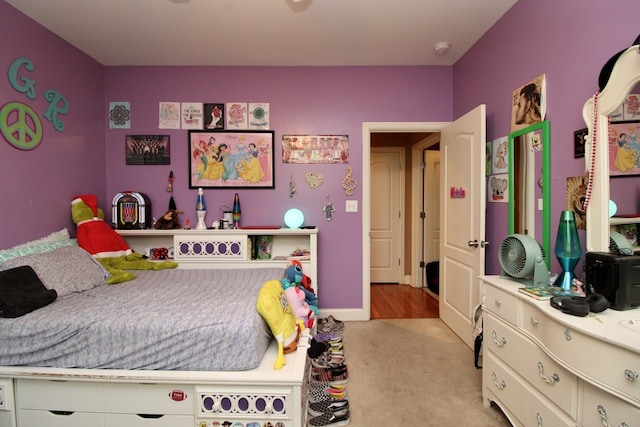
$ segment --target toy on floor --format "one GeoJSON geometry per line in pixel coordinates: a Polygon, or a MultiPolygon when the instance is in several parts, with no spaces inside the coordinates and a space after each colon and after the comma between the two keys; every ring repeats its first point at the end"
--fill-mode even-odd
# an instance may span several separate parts
{"type": "Polygon", "coordinates": [[[307,296],[300,284],[302,283],[304,276],[300,262],[294,262],[285,269],[285,277],[281,281],[284,292],[288,302],[296,318],[302,321],[305,327],[312,328],[317,309],[313,309],[306,300],[307,296]]]}
{"type": "Polygon", "coordinates": [[[283,355],[297,350],[297,343],[300,331],[304,329],[302,322],[295,317],[285,295],[280,281],[274,279],[266,282],[260,290],[258,296],[256,307],[258,311],[267,323],[278,344],[278,354],[274,364],[274,369],[279,370],[286,364],[286,360],[283,355]]]}
{"type": "Polygon", "coordinates": [[[158,270],[178,267],[177,263],[170,261],[154,262],[143,259],[142,255],[132,251],[128,245],[117,232],[104,222],[104,213],[97,205],[97,196],[89,194],[76,196],[71,203],[71,210],[72,218],[77,227],[77,237],[78,245],[88,252],[101,263],[111,275],[106,282],[110,284],[114,284],[135,279],[136,275],[128,270],[158,270]]]}

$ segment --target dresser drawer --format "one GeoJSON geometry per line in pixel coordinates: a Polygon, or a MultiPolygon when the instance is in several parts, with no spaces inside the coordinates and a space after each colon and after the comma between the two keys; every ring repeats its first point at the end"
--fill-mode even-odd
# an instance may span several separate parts
{"type": "Polygon", "coordinates": [[[157,417],[143,416],[132,414],[105,414],[104,417],[105,421],[103,426],[108,427],[178,427],[194,427],[194,416],[180,415],[165,415],[157,417]]]}
{"type": "Polygon", "coordinates": [[[195,397],[193,387],[191,386],[164,384],[122,384],[106,383],[104,387],[104,404],[105,412],[110,413],[167,415],[172,414],[194,416],[196,404],[194,402],[195,397]]]}
{"type": "Polygon", "coordinates": [[[518,326],[518,315],[520,302],[517,297],[494,287],[484,282],[484,302],[483,300],[484,309],[495,314],[514,326],[518,326]]]}
{"type": "Polygon", "coordinates": [[[584,383],[584,389],[581,419],[583,427],[602,427],[603,425],[618,426],[626,425],[631,426],[637,425],[638,420],[640,420],[640,409],[591,385],[584,383]]]}
{"type": "Polygon", "coordinates": [[[520,376],[499,360],[491,351],[485,353],[483,361],[483,386],[487,388],[488,394],[496,397],[498,405],[505,408],[524,426],[575,426],[575,422],[568,417],[523,380],[520,376]]]}
{"type": "Polygon", "coordinates": [[[16,386],[16,399],[17,407],[21,409],[33,409],[65,411],[98,412],[103,412],[103,404],[102,385],[98,383],[78,382],[43,380],[18,379],[16,386]]]}
{"type": "Polygon", "coordinates": [[[572,417],[577,417],[577,398],[578,382],[577,377],[559,365],[530,340],[499,319],[490,314],[485,317],[483,332],[483,345],[485,349],[492,352],[521,376],[527,382],[565,411],[572,417]]]}
{"type": "Polygon", "coordinates": [[[40,426],[53,427],[103,427],[104,423],[103,414],[99,413],[76,412],[60,413],[55,413],[43,410],[20,410],[18,413],[18,426],[36,427],[40,426]]]}
{"type": "MultiPolygon", "coordinates": [[[[640,356],[624,349],[591,337],[554,321],[531,305],[525,303],[523,311],[523,328],[549,350],[553,354],[582,374],[585,378],[604,385],[613,389],[640,404],[640,356]]],[[[589,322],[598,322],[593,318],[585,317],[584,321],[587,326],[589,322]]]]}

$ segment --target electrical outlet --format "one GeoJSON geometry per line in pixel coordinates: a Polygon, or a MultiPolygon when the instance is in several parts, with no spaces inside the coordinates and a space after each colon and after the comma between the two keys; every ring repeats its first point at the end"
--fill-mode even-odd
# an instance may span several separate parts
{"type": "Polygon", "coordinates": [[[358,200],[346,200],[346,204],[345,209],[346,212],[358,212],[358,200]]]}

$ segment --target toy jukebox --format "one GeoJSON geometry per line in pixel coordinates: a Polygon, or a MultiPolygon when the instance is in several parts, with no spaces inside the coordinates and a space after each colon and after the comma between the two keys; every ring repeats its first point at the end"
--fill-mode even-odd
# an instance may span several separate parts
{"type": "Polygon", "coordinates": [[[150,202],[147,196],[141,193],[128,191],[123,191],[115,196],[112,203],[112,224],[115,229],[143,229],[151,227],[151,209],[150,202]]]}

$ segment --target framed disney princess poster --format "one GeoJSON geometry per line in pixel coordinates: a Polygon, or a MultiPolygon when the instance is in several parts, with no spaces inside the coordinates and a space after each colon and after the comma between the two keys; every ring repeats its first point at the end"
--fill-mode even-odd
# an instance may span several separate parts
{"type": "Polygon", "coordinates": [[[189,188],[240,188],[271,189],[275,187],[274,152],[274,132],[267,130],[230,130],[224,131],[190,130],[188,134],[189,146],[189,188]]]}
{"type": "Polygon", "coordinates": [[[610,124],[609,140],[609,174],[611,177],[618,176],[623,176],[636,175],[640,174],[640,121],[626,121],[624,122],[616,122],[610,124]]]}

